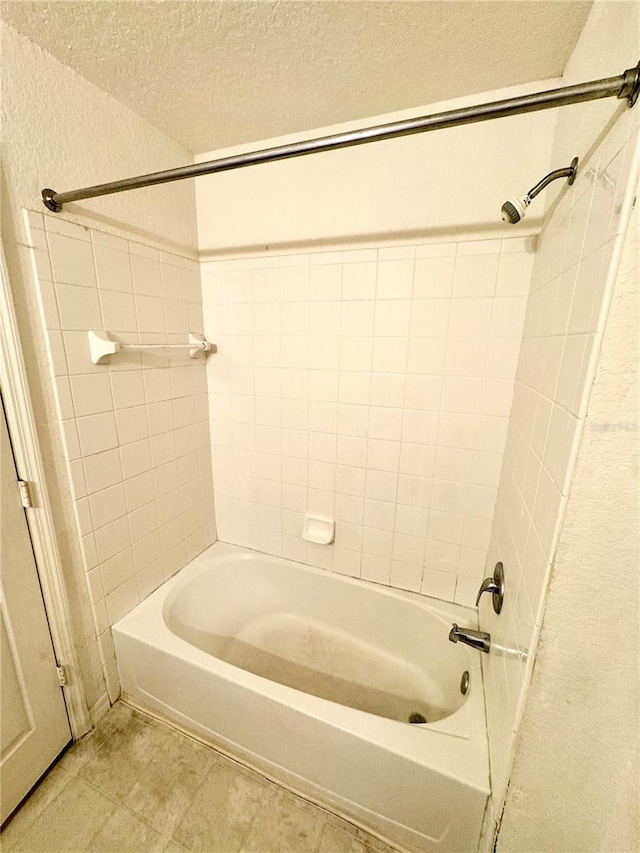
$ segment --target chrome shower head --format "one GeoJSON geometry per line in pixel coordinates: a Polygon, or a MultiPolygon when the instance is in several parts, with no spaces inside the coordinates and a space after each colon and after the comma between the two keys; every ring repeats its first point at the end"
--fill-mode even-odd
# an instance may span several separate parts
{"type": "Polygon", "coordinates": [[[556,170],[550,173],[546,176],[527,193],[522,197],[515,197],[508,200],[502,205],[501,212],[501,216],[502,220],[511,224],[516,224],[524,218],[527,209],[533,199],[550,183],[554,180],[564,177],[568,178],[568,185],[572,185],[577,174],[578,158],[576,157],[572,161],[570,166],[565,168],[556,170]]]}

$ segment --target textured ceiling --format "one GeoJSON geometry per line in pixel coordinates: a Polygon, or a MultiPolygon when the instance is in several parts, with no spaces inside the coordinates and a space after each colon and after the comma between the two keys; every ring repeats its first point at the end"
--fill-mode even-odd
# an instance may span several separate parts
{"type": "Polygon", "coordinates": [[[472,2],[330,0],[276,2],[247,0],[222,2],[147,0],[2,0],[2,17],[14,28],[195,153],[371,116],[534,80],[560,76],[590,10],[591,2],[507,0],[472,2]]]}

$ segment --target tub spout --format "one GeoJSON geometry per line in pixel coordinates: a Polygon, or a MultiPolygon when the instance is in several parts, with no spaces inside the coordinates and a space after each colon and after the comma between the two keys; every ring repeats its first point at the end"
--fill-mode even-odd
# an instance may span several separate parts
{"type": "Polygon", "coordinates": [[[490,649],[490,634],[472,629],[460,628],[455,622],[451,628],[449,635],[449,640],[454,643],[462,642],[483,652],[488,653],[490,649]]]}

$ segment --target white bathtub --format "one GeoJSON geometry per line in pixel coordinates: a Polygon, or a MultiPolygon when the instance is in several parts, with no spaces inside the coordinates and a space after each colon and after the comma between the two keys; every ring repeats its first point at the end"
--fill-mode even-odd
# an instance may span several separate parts
{"type": "Polygon", "coordinates": [[[417,851],[475,853],[489,790],[488,757],[479,653],[447,640],[452,620],[473,628],[473,611],[387,589],[217,542],[119,622],[113,632],[124,697],[169,718],[245,760],[304,795],[351,818],[393,842],[417,851]],[[470,674],[470,690],[462,696],[459,683],[465,670],[470,674]],[[420,713],[428,722],[415,725],[406,721],[410,713],[420,713]]]}

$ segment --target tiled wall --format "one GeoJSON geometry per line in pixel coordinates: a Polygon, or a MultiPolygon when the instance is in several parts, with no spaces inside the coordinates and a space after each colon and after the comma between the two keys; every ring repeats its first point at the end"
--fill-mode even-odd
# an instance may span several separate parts
{"type": "Polygon", "coordinates": [[[203,263],[205,333],[219,344],[219,355],[208,364],[217,523],[220,539],[357,577],[472,605],[484,570],[503,455],[533,258],[524,239],[513,238],[260,257],[203,263]],[[336,518],[336,543],[328,547],[305,542],[301,537],[305,512],[336,518]]]}
{"type": "Polygon", "coordinates": [[[203,333],[199,267],[195,261],[48,216],[28,212],[29,235],[77,523],[103,667],[112,701],[119,690],[110,626],[215,539],[208,419],[206,371],[203,359],[192,360],[182,351],[123,352],[113,357],[110,365],[91,364],[86,331],[105,329],[122,343],[185,343],[189,332],[203,333]]]}
{"type": "Polygon", "coordinates": [[[544,612],[546,589],[561,526],[607,313],[626,221],[632,200],[640,114],[629,111],[610,124],[602,142],[582,164],[575,185],[565,193],[539,239],[526,318],[489,558],[489,565],[500,559],[505,563],[507,596],[501,616],[494,615],[488,595],[480,607],[481,625],[493,635],[494,651],[484,662],[495,814],[498,819],[504,798],[513,749],[544,612]]]}

